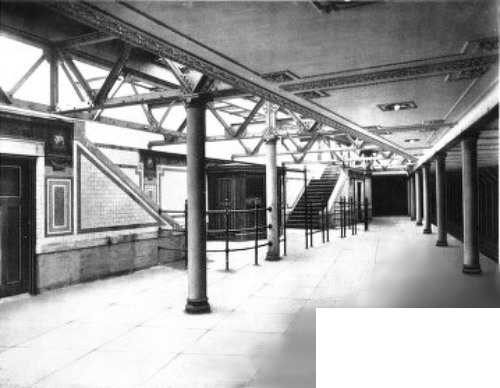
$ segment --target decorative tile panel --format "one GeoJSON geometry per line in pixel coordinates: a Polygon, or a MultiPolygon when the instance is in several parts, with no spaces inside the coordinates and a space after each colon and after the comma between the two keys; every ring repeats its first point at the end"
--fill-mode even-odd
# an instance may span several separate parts
{"type": "Polygon", "coordinates": [[[46,180],[46,236],[69,234],[72,234],[72,180],[69,178],[52,178],[48,177],[46,180]]]}

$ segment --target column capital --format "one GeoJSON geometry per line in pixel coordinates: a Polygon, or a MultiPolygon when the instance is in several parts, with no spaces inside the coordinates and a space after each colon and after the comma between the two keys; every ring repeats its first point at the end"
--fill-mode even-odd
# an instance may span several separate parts
{"type": "Polygon", "coordinates": [[[280,106],[271,102],[267,101],[263,104],[263,109],[265,113],[275,113],[279,110],[280,106]]]}
{"type": "Polygon", "coordinates": [[[276,142],[278,138],[278,136],[276,128],[270,127],[269,126],[264,129],[262,136],[266,143],[272,142],[276,142]]]}
{"type": "Polygon", "coordinates": [[[197,107],[204,108],[208,102],[212,102],[213,98],[210,94],[206,93],[201,93],[199,94],[196,93],[192,94],[185,94],[183,97],[183,101],[186,108],[197,107]]]}

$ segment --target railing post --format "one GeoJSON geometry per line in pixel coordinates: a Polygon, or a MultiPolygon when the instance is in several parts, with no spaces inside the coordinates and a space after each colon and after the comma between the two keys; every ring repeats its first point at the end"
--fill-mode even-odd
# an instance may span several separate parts
{"type": "Polygon", "coordinates": [[[255,239],[255,243],[254,252],[255,256],[254,261],[254,265],[258,266],[258,237],[259,231],[258,214],[258,210],[257,203],[255,200],[254,207],[254,221],[255,239]]]}
{"type": "Polygon", "coordinates": [[[341,197],[340,202],[340,224],[341,238],[344,238],[345,236],[345,229],[344,231],[345,225],[345,206],[344,197],[341,197]]]}
{"type": "Polygon", "coordinates": [[[355,230],[354,213],[354,198],[352,197],[350,197],[350,218],[351,225],[350,223],[351,229],[351,234],[353,235],[355,234],[355,230]]]}
{"type": "Polygon", "coordinates": [[[282,209],[283,215],[282,217],[283,221],[283,255],[287,257],[287,241],[286,212],[287,207],[286,186],[286,170],[284,170],[283,185],[283,191],[282,196],[283,194],[283,211],[282,209]]]}
{"type": "Polygon", "coordinates": [[[313,215],[312,204],[309,204],[309,219],[310,225],[309,229],[310,239],[310,247],[313,247],[313,215]]]}
{"type": "Polygon", "coordinates": [[[364,217],[365,231],[368,231],[368,198],[366,197],[364,197],[364,217]]]}
{"type": "Polygon", "coordinates": [[[329,216],[328,203],[326,203],[326,220],[325,218],[326,224],[326,230],[327,242],[330,242],[330,238],[329,234],[330,230],[330,225],[329,216]]]}
{"type": "Polygon", "coordinates": [[[188,244],[188,202],[186,198],[185,203],[184,209],[185,225],[185,269],[187,269],[188,263],[188,248],[187,250],[188,244]]]}
{"type": "Polygon", "coordinates": [[[226,271],[230,270],[229,269],[229,211],[228,207],[226,207],[225,212],[225,255],[226,271]]]}
{"type": "Polygon", "coordinates": [[[304,199],[305,205],[304,210],[305,208],[304,219],[305,239],[305,249],[309,249],[309,244],[308,237],[309,239],[308,232],[308,228],[309,224],[308,219],[308,200],[307,179],[307,170],[305,166],[304,168],[304,199]]]}
{"type": "Polygon", "coordinates": [[[348,215],[348,197],[344,197],[344,201],[343,205],[344,211],[344,237],[347,237],[347,231],[349,226],[348,223],[349,222],[348,215]]]}
{"type": "Polygon", "coordinates": [[[321,209],[321,223],[322,237],[322,241],[323,245],[326,241],[325,230],[325,210],[323,206],[321,209]]]}
{"type": "Polygon", "coordinates": [[[355,214],[354,221],[354,229],[355,235],[357,235],[358,219],[359,216],[358,211],[359,201],[356,201],[355,197],[353,200],[353,210],[355,214]]]}

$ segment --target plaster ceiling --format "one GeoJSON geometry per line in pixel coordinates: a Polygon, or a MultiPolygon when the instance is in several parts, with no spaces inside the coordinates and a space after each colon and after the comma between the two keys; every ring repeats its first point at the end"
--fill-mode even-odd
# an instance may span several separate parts
{"type": "MultiPolygon", "coordinates": [[[[453,123],[452,119],[458,118],[471,106],[460,102],[465,99],[473,101],[498,78],[498,25],[495,1],[468,2],[384,2],[349,10],[323,14],[309,1],[285,2],[191,2],[144,2],[98,3],[98,7],[119,19],[186,49],[211,63],[224,65],[244,78],[260,82],[277,90],[284,96],[301,96],[300,91],[319,91],[325,97],[301,100],[348,122],[363,127],[420,125],[425,122],[443,120],[447,123],[453,123]],[[485,67],[477,73],[471,71],[461,76],[439,68],[440,64],[449,63],[452,68],[465,65],[456,61],[487,57],[485,67]],[[382,112],[376,104],[413,100],[418,109],[382,112]],[[285,82],[270,82],[266,74],[286,71],[285,82]],[[355,77],[376,74],[385,71],[391,73],[370,83],[355,77]],[[355,80],[339,86],[324,85],[325,81],[337,80],[353,75],[355,80]],[[489,39],[494,44],[491,50],[478,50],[478,40],[489,39]],[[319,87],[301,88],[310,81],[318,81],[319,87]],[[481,77],[486,79],[481,87],[473,87],[481,77]],[[411,69],[410,74],[400,74],[401,69],[411,69]]],[[[446,130],[435,127],[434,133],[424,132],[402,134],[398,132],[383,137],[391,142],[408,149],[414,146],[404,142],[405,138],[418,138],[420,146],[431,147],[446,130]]]]}

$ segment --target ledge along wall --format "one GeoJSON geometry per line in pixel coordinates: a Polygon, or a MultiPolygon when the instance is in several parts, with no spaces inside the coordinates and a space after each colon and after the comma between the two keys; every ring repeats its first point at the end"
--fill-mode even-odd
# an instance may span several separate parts
{"type": "MultiPolygon", "coordinates": [[[[142,170],[138,168],[137,182],[133,181],[90,142],[85,137],[85,122],[66,122],[61,120],[36,117],[36,115],[0,112],[0,146],[14,142],[19,143],[19,150],[31,148],[36,145],[37,154],[29,155],[36,158],[36,199],[35,211],[36,229],[33,233],[34,245],[34,289],[41,291],[128,272],[170,262],[184,258],[184,253],[164,250],[159,254],[158,246],[184,248],[184,235],[174,230],[180,226],[168,216],[159,214],[159,205],[138,185],[145,181],[142,170]]],[[[16,155],[18,151],[0,147],[0,152],[16,155]]]]}

